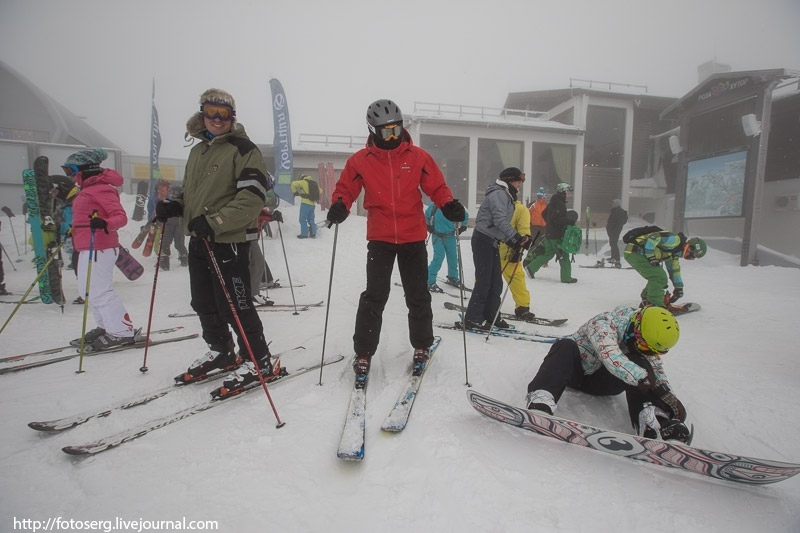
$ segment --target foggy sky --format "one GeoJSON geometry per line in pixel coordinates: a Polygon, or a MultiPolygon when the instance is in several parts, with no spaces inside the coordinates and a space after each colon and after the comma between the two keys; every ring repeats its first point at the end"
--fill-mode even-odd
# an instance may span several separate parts
{"type": "Polygon", "coordinates": [[[401,2],[354,0],[235,0],[213,2],[206,0],[104,0],[0,0],[0,58],[130,154],[148,155],[152,81],[154,77],[162,140],[161,157],[187,157],[183,138],[186,120],[197,108],[199,94],[209,87],[220,87],[236,98],[238,118],[256,143],[272,143],[273,129],[268,80],[276,76],[286,91],[294,143],[301,132],[366,136],[364,117],[367,104],[379,98],[393,98],[408,114],[416,101],[500,108],[509,92],[565,88],[573,78],[648,86],[649,95],[680,97],[697,85],[697,66],[713,58],[738,70],[781,68],[800,69],[800,0],[667,0],[548,1],[530,0],[408,0],[401,2]]]}

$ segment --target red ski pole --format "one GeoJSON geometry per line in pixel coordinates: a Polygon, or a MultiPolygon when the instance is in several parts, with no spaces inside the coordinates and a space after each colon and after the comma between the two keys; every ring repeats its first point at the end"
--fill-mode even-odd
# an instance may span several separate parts
{"type": "Polygon", "coordinates": [[[286,424],[281,421],[264,379],[261,372],[258,362],[255,357],[249,342],[247,338],[235,307],[226,286],[218,264],[209,243],[207,239],[203,239],[207,252],[217,276],[219,282],[237,326],[238,330],[247,350],[249,356],[255,367],[260,382],[269,402],[277,422],[277,429],[282,427],[286,424]]]}
{"type": "Polygon", "coordinates": [[[158,275],[160,268],[160,261],[162,253],[162,248],[166,222],[166,220],[162,222],[161,231],[157,253],[157,257],[152,289],[148,320],[145,342],[143,363],[139,370],[143,373],[145,373],[149,370],[147,366],[147,358],[150,341],[150,337],[154,304],[158,275]]]}

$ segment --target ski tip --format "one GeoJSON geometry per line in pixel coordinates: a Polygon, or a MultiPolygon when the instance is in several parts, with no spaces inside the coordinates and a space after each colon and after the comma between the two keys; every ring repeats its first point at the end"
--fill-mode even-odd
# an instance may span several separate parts
{"type": "Polygon", "coordinates": [[[72,446],[66,446],[62,448],[63,452],[69,455],[78,456],[82,456],[89,455],[89,453],[86,449],[82,447],[72,446]]]}

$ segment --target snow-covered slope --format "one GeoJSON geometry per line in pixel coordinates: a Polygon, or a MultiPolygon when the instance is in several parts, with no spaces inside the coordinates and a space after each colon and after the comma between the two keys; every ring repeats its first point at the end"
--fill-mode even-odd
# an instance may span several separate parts
{"type": "MultiPolygon", "coordinates": [[[[348,362],[325,368],[322,376],[312,373],[269,389],[285,427],[278,430],[265,395],[260,390],[89,459],[71,458],[60,451],[61,446],[82,443],[189,405],[206,394],[211,385],[192,386],[145,405],[54,435],[35,433],[25,425],[30,421],[56,418],[164,386],[206,350],[201,339],[151,347],[148,358],[149,373],[141,374],[142,349],[85,358],[83,374],[76,374],[77,360],[0,377],[0,474],[0,530],[12,531],[15,519],[133,520],[217,520],[219,531],[426,531],[447,532],[615,531],[800,531],[800,477],[765,487],[738,486],[577,448],[493,422],[475,412],[465,400],[466,380],[477,390],[519,405],[549,345],[469,335],[465,349],[460,332],[436,329],[444,340],[426,377],[408,427],[400,434],[384,434],[378,429],[397,397],[411,359],[402,289],[394,287],[385,313],[381,343],[372,368],[368,397],[366,459],[360,464],[343,462],[335,456],[352,380],[348,362]]],[[[681,318],[682,341],[664,360],[671,383],[688,410],[699,447],[791,462],[800,461],[800,385],[794,325],[800,293],[800,270],[771,267],[738,267],[738,257],[711,250],[705,259],[682,264],[687,300],[701,302],[704,310],[681,318]]],[[[527,327],[549,333],[569,333],[592,315],[623,303],[635,305],[644,282],[633,270],[574,269],[577,285],[559,284],[556,263],[528,281],[535,314],[570,319],[564,328],[527,327]]],[[[274,274],[286,286],[290,278],[302,287],[270,291],[277,303],[310,303],[327,297],[335,230],[321,229],[316,240],[297,240],[297,207],[284,207],[283,238],[265,239],[266,255],[274,274]]],[[[353,215],[339,227],[325,353],[352,356],[352,332],[358,297],[365,284],[365,219],[353,215]]],[[[83,307],[67,305],[63,316],[57,306],[23,305],[0,337],[0,357],[62,344],[80,334],[83,307]]],[[[273,353],[301,345],[307,349],[282,361],[289,368],[320,361],[326,307],[305,311],[261,314],[273,353]]],[[[167,318],[169,313],[190,311],[187,269],[174,267],[159,274],[153,328],[182,324],[188,332],[200,332],[196,318],[167,318]]],[[[623,397],[596,399],[567,391],[559,406],[559,415],[629,432],[623,397]]],[[[117,275],[115,284],[138,326],[146,327],[156,258],[142,259],[146,274],[133,283],[117,275]]],[[[35,278],[27,253],[24,263],[5,264],[7,288],[20,296],[35,278]]],[[[457,314],[442,307],[448,296],[433,295],[435,322],[456,321],[457,314]]],[[[71,299],[79,293],[72,272],[65,271],[65,289],[71,299]]],[[[463,241],[464,268],[470,281],[472,265],[469,241],[463,241]]],[[[2,243],[16,260],[10,229],[3,224],[2,243]]],[[[129,223],[121,240],[131,243],[140,223],[129,223]]],[[[15,306],[0,305],[0,322],[4,322],[15,306]]],[[[596,256],[579,254],[577,264],[594,264],[596,256]]],[[[20,216],[15,218],[17,236],[24,234],[20,216]]],[[[510,294],[503,310],[514,310],[510,294]]]]}

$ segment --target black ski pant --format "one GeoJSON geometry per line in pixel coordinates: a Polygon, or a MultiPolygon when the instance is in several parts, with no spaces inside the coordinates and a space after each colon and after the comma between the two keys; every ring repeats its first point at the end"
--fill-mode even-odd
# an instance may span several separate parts
{"type": "Polygon", "coordinates": [[[619,237],[621,232],[621,228],[619,229],[606,228],[607,233],[608,237],[611,256],[611,259],[619,263],[620,261],[619,241],[619,237]]]}
{"type": "MultiPolygon", "coordinates": [[[[237,336],[240,353],[248,360],[249,355],[233,316],[230,306],[221,287],[220,281],[211,261],[202,238],[190,237],[188,261],[192,309],[198,314],[203,332],[202,337],[208,344],[216,347],[225,345],[232,339],[231,328],[237,336]]],[[[249,268],[249,259],[250,243],[214,243],[211,248],[238,317],[254,355],[258,359],[269,353],[268,347],[263,332],[263,326],[252,301],[249,268]]]]}
{"type": "Polygon", "coordinates": [[[503,281],[499,250],[495,239],[480,232],[475,231],[471,239],[471,244],[475,274],[475,282],[465,315],[465,319],[475,323],[480,323],[484,320],[492,322],[500,306],[503,287],[503,281]]]}
{"type": "Polygon", "coordinates": [[[656,396],[643,394],[634,386],[630,385],[616,377],[603,367],[592,374],[584,374],[579,348],[573,339],[559,339],[552,346],[542,363],[536,375],[528,386],[528,392],[545,389],[550,392],[557,403],[566,387],[596,396],[612,396],[625,392],[630,419],[633,427],[638,427],[638,416],[644,404],[649,401],[671,414],[672,408],[656,396]]]}
{"type": "Polygon", "coordinates": [[[370,241],[367,246],[366,289],[360,296],[356,317],[355,332],[353,336],[355,354],[360,355],[373,356],[379,344],[383,312],[390,293],[393,268],[396,258],[405,296],[405,300],[408,311],[409,340],[414,348],[426,348],[433,344],[433,335],[431,297],[426,284],[428,263],[426,246],[424,241],[400,244],[395,244],[379,241],[370,241]]]}
{"type": "Polygon", "coordinates": [[[183,225],[181,216],[168,219],[163,229],[162,257],[166,257],[166,265],[169,266],[170,247],[173,243],[178,253],[180,259],[186,258],[188,253],[185,244],[185,237],[182,230],[183,225]]]}

